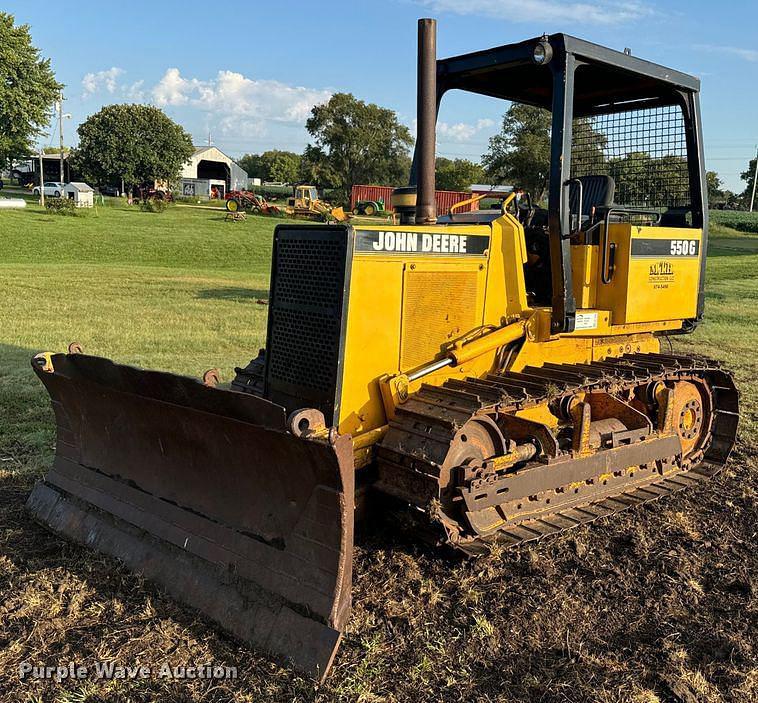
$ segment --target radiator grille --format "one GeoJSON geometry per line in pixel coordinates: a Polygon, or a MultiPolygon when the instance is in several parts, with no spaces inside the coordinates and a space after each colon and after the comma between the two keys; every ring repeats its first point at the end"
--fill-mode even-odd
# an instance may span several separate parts
{"type": "Polygon", "coordinates": [[[266,382],[266,396],[292,410],[306,406],[319,408],[330,421],[335,409],[347,258],[347,231],[343,228],[294,228],[278,227],[275,235],[274,258],[270,306],[266,382]]]}
{"type": "Polygon", "coordinates": [[[441,348],[477,327],[477,273],[473,271],[408,271],[406,273],[404,289],[401,352],[401,370],[407,371],[433,360],[440,352],[441,348]]]}

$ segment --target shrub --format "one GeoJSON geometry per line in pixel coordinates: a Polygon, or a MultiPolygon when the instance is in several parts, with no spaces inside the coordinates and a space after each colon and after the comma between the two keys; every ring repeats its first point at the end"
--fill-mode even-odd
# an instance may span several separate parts
{"type": "Polygon", "coordinates": [[[165,200],[154,198],[148,198],[140,201],[139,206],[143,212],[160,213],[164,212],[167,208],[168,204],[165,200]]]}
{"type": "Polygon", "coordinates": [[[721,210],[710,210],[710,217],[712,221],[727,227],[746,233],[758,234],[758,212],[753,212],[721,210]]]}
{"type": "Polygon", "coordinates": [[[54,214],[72,216],[78,216],[81,211],[76,205],[74,199],[64,198],[47,197],[45,200],[45,209],[54,214]]]}

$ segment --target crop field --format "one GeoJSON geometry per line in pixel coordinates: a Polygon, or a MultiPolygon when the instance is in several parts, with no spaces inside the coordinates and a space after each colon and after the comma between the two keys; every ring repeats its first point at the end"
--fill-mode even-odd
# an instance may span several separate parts
{"type": "Polygon", "coordinates": [[[161,215],[107,205],[80,217],[53,216],[31,204],[25,211],[0,211],[0,701],[120,702],[399,701],[711,703],[758,701],[758,559],[756,555],[758,450],[758,232],[738,231],[719,215],[714,218],[708,265],[707,321],[691,336],[671,339],[676,350],[712,355],[734,371],[742,396],[742,418],[737,449],[726,469],[708,486],[653,503],[541,543],[466,562],[417,543],[409,526],[386,520],[359,533],[355,560],[353,613],[332,673],[320,688],[241,644],[114,561],[66,542],[36,525],[22,509],[27,494],[53,458],[54,426],[47,396],[28,365],[34,352],[63,349],[76,340],[89,352],[132,364],[198,376],[216,366],[226,382],[264,343],[271,241],[275,220],[252,216],[240,223],[225,222],[221,211],[174,206],[161,215]],[[95,662],[105,660],[154,666],[210,663],[237,667],[237,678],[229,681],[148,679],[101,681],[19,681],[19,663],[95,662]]]}
{"type": "Polygon", "coordinates": [[[746,212],[740,211],[719,210],[711,212],[711,221],[717,224],[736,230],[753,234],[758,234],[758,212],[746,212]]]}

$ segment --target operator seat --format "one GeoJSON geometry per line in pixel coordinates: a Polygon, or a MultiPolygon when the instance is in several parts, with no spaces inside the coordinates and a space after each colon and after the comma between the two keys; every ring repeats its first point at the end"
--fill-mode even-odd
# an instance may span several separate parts
{"type": "Polygon", "coordinates": [[[569,194],[570,210],[572,214],[577,214],[579,207],[579,196],[580,188],[577,180],[581,183],[582,200],[581,209],[581,219],[583,223],[591,219],[596,209],[610,207],[613,203],[615,192],[615,181],[611,176],[603,175],[587,175],[571,181],[569,194]]]}

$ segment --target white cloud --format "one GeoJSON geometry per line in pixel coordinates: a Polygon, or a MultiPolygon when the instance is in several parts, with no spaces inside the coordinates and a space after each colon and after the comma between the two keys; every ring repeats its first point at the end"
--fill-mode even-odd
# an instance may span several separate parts
{"type": "Polygon", "coordinates": [[[152,96],[157,105],[162,106],[176,106],[183,105],[189,102],[190,96],[194,91],[198,90],[200,82],[196,80],[188,80],[182,77],[178,68],[168,68],[161,80],[151,89],[152,96]]]}
{"type": "Polygon", "coordinates": [[[221,70],[210,81],[183,76],[177,67],[168,68],[158,82],[146,87],[144,79],[122,84],[119,79],[126,73],[122,68],[113,67],[110,69],[86,74],[82,81],[85,98],[98,93],[116,94],[131,102],[149,101],[161,107],[190,107],[212,115],[215,128],[224,133],[233,133],[243,137],[261,136],[266,130],[266,122],[272,121],[293,124],[304,124],[314,105],[325,102],[332,96],[330,91],[290,85],[274,80],[255,80],[235,71],[221,70]]]}
{"type": "Polygon", "coordinates": [[[123,88],[123,92],[125,97],[132,102],[137,103],[143,102],[145,98],[145,94],[143,88],[144,84],[144,80],[139,80],[134,82],[130,85],[123,88]]]}
{"type": "Polygon", "coordinates": [[[109,69],[88,73],[82,78],[83,98],[87,98],[97,93],[106,92],[112,95],[117,94],[132,102],[143,102],[146,97],[143,88],[145,80],[138,80],[126,86],[119,81],[126,72],[123,68],[115,67],[109,69]]]}
{"type": "Polygon", "coordinates": [[[125,73],[124,69],[117,67],[111,67],[110,69],[87,73],[82,80],[82,86],[84,90],[84,97],[91,95],[103,89],[112,94],[116,91],[119,76],[125,73]]]}
{"type": "Polygon", "coordinates": [[[619,0],[602,0],[598,2],[584,2],[553,0],[416,0],[421,4],[436,12],[445,12],[462,15],[477,15],[510,21],[575,22],[585,24],[612,25],[642,19],[653,14],[652,8],[642,2],[619,0]]]}
{"type": "Polygon", "coordinates": [[[714,53],[728,54],[741,58],[750,62],[758,62],[758,50],[754,49],[730,46],[721,46],[700,44],[702,45],[696,45],[696,49],[714,53]]]}
{"type": "Polygon", "coordinates": [[[189,105],[223,116],[220,124],[222,131],[241,130],[248,134],[260,134],[262,120],[290,123],[301,123],[306,120],[313,106],[327,101],[331,95],[329,91],[289,85],[273,80],[255,80],[237,72],[221,70],[214,79],[207,81],[183,77],[177,68],[169,68],[152,90],[152,98],[158,106],[174,106],[189,105]]]}
{"type": "Polygon", "coordinates": [[[449,141],[463,143],[470,141],[481,131],[489,129],[495,125],[495,121],[487,118],[483,118],[474,123],[459,122],[457,123],[447,123],[443,121],[438,122],[437,127],[437,136],[439,141],[449,141]]]}
{"type": "Polygon", "coordinates": [[[489,118],[482,118],[477,121],[476,125],[478,130],[486,129],[492,127],[497,123],[495,121],[489,118]]]}

